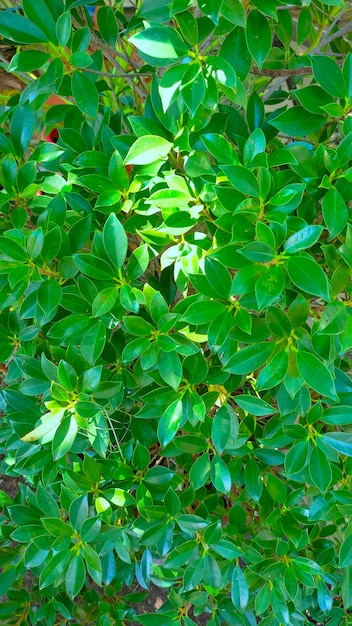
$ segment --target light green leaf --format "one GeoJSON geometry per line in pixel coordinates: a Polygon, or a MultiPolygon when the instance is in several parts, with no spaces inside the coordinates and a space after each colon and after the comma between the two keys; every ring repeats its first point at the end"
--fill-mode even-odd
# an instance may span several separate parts
{"type": "Polygon", "coordinates": [[[173,440],[180,426],[182,418],[182,404],[181,400],[176,400],[170,404],[170,405],[163,414],[158,423],[158,430],[157,428],[158,437],[161,446],[164,447],[173,440]]]}
{"type": "Polygon", "coordinates": [[[150,57],[169,60],[173,59],[177,59],[187,54],[188,48],[176,30],[170,27],[161,25],[150,27],[130,37],[129,42],[131,43],[139,50],[150,57]]]}
{"type": "Polygon", "coordinates": [[[162,137],[158,137],[153,135],[145,135],[138,138],[130,148],[124,161],[125,165],[144,165],[152,163],[160,159],[165,159],[172,147],[172,143],[171,143],[162,137]]]}

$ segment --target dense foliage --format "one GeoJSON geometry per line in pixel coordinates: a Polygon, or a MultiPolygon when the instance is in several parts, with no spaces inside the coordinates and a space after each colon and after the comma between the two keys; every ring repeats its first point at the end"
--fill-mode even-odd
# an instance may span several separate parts
{"type": "Polygon", "coordinates": [[[0,623],[46,626],[61,624],[192,626],[203,613],[209,626],[298,625],[320,622],[334,626],[352,623],[352,390],[347,352],[352,346],[352,320],[349,297],[352,260],[351,198],[352,186],[352,67],[349,2],[338,0],[251,0],[143,0],[135,12],[125,10],[122,2],[95,0],[22,0],[0,14],[1,54],[1,67],[19,80],[18,91],[1,91],[0,174],[0,344],[3,379],[0,434],[3,474],[19,479],[19,492],[13,500],[1,491],[0,580],[0,623]],[[150,582],[169,591],[167,601],[158,613],[136,615],[134,606],[147,595],[150,582]],[[93,22],[86,5],[98,5],[93,22]]]}

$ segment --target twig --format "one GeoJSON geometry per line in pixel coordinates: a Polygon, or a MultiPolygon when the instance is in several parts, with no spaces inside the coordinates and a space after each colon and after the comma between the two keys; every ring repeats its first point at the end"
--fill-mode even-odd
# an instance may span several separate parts
{"type": "Polygon", "coordinates": [[[258,75],[261,75],[271,77],[280,77],[301,76],[311,74],[312,70],[311,66],[304,67],[298,68],[266,69],[259,69],[256,67],[251,68],[251,73],[258,75]]]}
{"type": "Polygon", "coordinates": [[[343,26],[337,31],[331,35],[323,37],[319,43],[314,49],[310,51],[310,54],[313,54],[319,52],[322,48],[330,43],[336,39],[352,32],[352,23],[347,23],[343,26]]]}
{"type": "Polygon", "coordinates": [[[333,30],[335,26],[340,20],[342,16],[347,10],[351,8],[348,2],[337,15],[329,26],[325,34],[326,37],[330,35],[330,34],[333,30]]]}
{"type": "Polygon", "coordinates": [[[83,69],[84,72],[88,72],[105,77],[114,78],[127,77],[125,78],[132,77],[147,76],[151,76],[154,74],[150,71],[146,72],[133,72],[135,71],[127,72],[121,72],[119,71],[115,73],[91,69],[88,67],[83,69]]]}

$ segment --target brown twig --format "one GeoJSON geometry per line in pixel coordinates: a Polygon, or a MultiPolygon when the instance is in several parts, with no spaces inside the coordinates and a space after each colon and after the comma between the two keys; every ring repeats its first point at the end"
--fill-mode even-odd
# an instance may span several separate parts
{"type": "Polygon", "coordinates": [[[271,77],[280,77],[301,76],[311,74],[312,70],[311,66],[307,66],[305,67],[297,68],[267,69],[254,67],[250,70],[252,74],[261,75],[271,77]]]}

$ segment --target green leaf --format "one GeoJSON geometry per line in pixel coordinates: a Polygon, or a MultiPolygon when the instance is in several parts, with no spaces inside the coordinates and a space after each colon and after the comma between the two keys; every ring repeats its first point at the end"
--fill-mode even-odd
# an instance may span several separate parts
{"type": "Polygon", "coordinates": [[[211,321],[220,315],[226,312],[226,308],[222,303],[214,301],[208,300],[207,301],[197,302],[192,303],[186,310],[182,317],[182,321],[192,324],[198,325],[199,324],[203,324],[211,321]]]}
{"type": "Polygon", "coordinates": [[[211,466],[210,471],[212,483],[218,492],[228,494],[230,493],[232,485],[231,475],[229,470],[226,464],[222,458],[214,455],[214,456],[211,462],[211,466]]]}
{"type": "Polygon", "coordinates": [[[164,352],[162,349],[159,354],[158,362],[160,374],[163,380],[169,385],[170,385],[176,392],[180,384],[182,377],[182,366],[178,354],[175,352],[164,352]]]}
{"type": "Polygon", "coordinates": [[[257,180],[253,173],[248,169],[244,167],[235,165],[226,165],[221,167],[228,179],[235,188],[243,194],[257,198],[260,194],[257,180]]]}
{"type": "Polygon", "coordinates": [[[183,579],[183,591],[186,592],[191,590],[195,588],[202,580],[204,572],[204,558],[198,557],[192,561],[186,568],[184,572],[183,579]]]}
{"type": "Polygon", "coordinates": [[[133,44],[138,50],[150,57],[166,60],[177,59],[187,54],[188,49],[176,30],[168,26],[163,26],[152,26],[130,37],[129,42],[133,44]]]}
{"type": "Polygon", "coordinates": [[[60,459],[66,455],[72,447],[76,437],[78,430],[78,426],[75,419],[72,414],[63,419],[56,431],[52,443],[53,458],[55,462],[60,459]]]}
{"type": "Polygon", "coordinates": [[[105,261],[97,256],[87,253],[89,254],[74,254],[73,257],[75,263],[79,270],[85,275],[95,279],[102,280],[110,280],[114,277],[113,271],[109,264],[105,261]]]}
{"type": "Polygon", "coordinates": [[[36,50],[31,50],[29,51],[23,51],[19,52],[13,56],[9,65],[7,69],[8,72],[15,71],[27,72],[31,72],[42,67],[50,58],[49,54],[42,51],[36,50]]]}
{"type": "Polygon", "coordinates": [[[247,605],[249,598],[249,591],[247,581],[245,575],[240,567],[236,566],[233,571],[231,582],[231,598],[232,602],[236,609],[241,611],[244,610],[247,605]]]}
{"type": "Polygon", "coordinates": [[[351,407],[342,405],[337,406],[328,408],[329,409],[324,410],[322,415],[320,419],[325,423],[335,425],[346,425],[352,423],[352,416],[351,407]]]}
{"type": "Polygon", "coordinates": [[[285,377],[288,369],[288,355],[286,351],[281,351],[273,357],[273,358],[260,372],[257,379],[257,387],[258,391],[269,389],[273,388],[280,384],[285,377]]]}
{"type": "Polygon", "coordinates": [[[249,459],[244,470],[244,481],[246,489],[250,497],[256,502],[258,502],[261,496],[263,488],[263,483],[261,474],[258,463],[252,459],[249,459]]]}
{"type": "Polygon", "coordinates": [[[111,213],[108,219],[106,220],[103,231],[103,242],[106,253],[112,263],[116,268],[121,269],[126,258],[128,242],[126,234],[123,227],[114,213],[111,213]]]}
{"type": "Polygon", "coordinates": [[[154,135],[144,135],[136,140],[130,148],[124,161],[125,165],[146,165],[161,159],[165,159],[172,147],[172,143],[171,143],[162,137],[158,137],[154,135]]]}
{"type": "Polygon", "coordinates": [[[236,395],[235,401],[241,408],[249,413],[249,414],[257,416],[263,416],[270,415],[276,412],[268,403],[255,396],[249,395],[236,395]]]}
{"type": "Polygon", "coordinates": [[[334,58],[327,56],[316,55],[311,57],[313,72],[315,80],[330,94],[334,97],[340,98],[344,98],[347,96],[345,83],[343,74],[335,59],[334,58]]]}
{"type": "Polygon", "coordinates": [[[157,428],[158,438],[161,446],[164,447],[173,440],[180,426],[182,418],[182,404],[181,400],[176,400],[170,404],[170,405],[163,414],[158,423],[158,430],[157,428]]]}
{"type": "Polygon", "coordinates": [[[221,7],[221,12],[224,18],[230,22],[236,25],[244,28],[246,20],[245,19],[245,14],[244,9],[240,1],[241,0],[223,0],[221,7]]]}
{"type": "Polygon", "coordinates": [[[192,466],[190,470],[190,481],[196,490],[203,486],[208,480],[210,473],[210,460],[209,455],[206,451],[196,459],[192,466]]]}
{"type": "Polygon", "coordinates": [[[323,116],[317,115],[311,113],[301,106],[295,106],[287,110],[268,122],[268,123],[287,135],[299,137],[313,133],[322,128],[326,120],[323,116]]]}
{"type": "Polygon", "coordinates": [[[57,40],[60,45],[64,47],[68,42],[71,35],[72,29],[71,15],[69,11],[68,11],[61,14],[56,23],[56,34],[57,40]]]}
{"type": "MultiPolygon", "coordinates": [[[[285,275],[283,269],[279,266],[273,266],[268,268],[264,274],[257,279],[255,286],[255,293],[259,309],[262,309],[276,302],[279,298],[284,288],[285,282],[285,275]]],[[[263,247],[268,245],[263,243],[263,247]]]]}
{"type": "Polygon", "coordinates": [[[329,232],[329,237],[328,241],[330,241],[340,234],[346,225],[348,220],[348,210],[344,199],[337,189],[333,188],[327,191],[323,198],[322,205],[322,209],[324,220],[329,232]]]}
{"type": "Polygon", "coordinates": [[[308,386],[318,393],[320,393],[323,397],[327,396],[333,400],[337,400],[335,385],[331,373],[321,360],[316,357],[315,355],[305,351],[297,351],[297,365],[300,374],[308,386]]]}
{"type": "Polygon", "coordinates": [[[71,555],[69,550],[65,550],[57,553],[50,559],[46,561],[45,565],[40,574],[39,583],[40,590],[54,583],[63,573],[66,569],[67,565],[71,555]]]}
{"type": "Polygon", "coordinates": [[[323,89],[316,85],[311,85],[297,89],[292,91],[298,99],[301,105],[308,111],[314,114],[322,114],[321,106],[322,106],[331,104],[332,100],[331,96],[323,89]]]}
{"type": "Polygon", "coordinates": [[[78,379],[76,373],[74,369],[70,364],[63,360],[60,360],[57,370],[57,374],[60,383],[68,392],[75,391],[78,379]]]}
{"type": "Polygon", "coordinates": [[[27,255],[25,251],[20,245],[8,237],[0,237],[0,251],[11,259],[18,261],[22,263],[27,261],[27,255]]]}
{"type": "Polygon", "coordinates": [[[238,164],[238,158],[237,154],[231,144],[222,135],[215,133],[207,133],[203,135],[202,134],[201,138],[206,147],[219,163],[224,164],[238,164]]]}
{"type": "Polygon", "coordinates": [[[102,586],[102,566],[100,558],[96,551],[89,545],[83,545],[83,555],[86,567],[87,567],[87,571],[90,576],[97,585],[102,586]]]}
{"type": "Polygon", "coordinates": [[[86,577],[86,571],[83,559],[79,554],[74,554],[69,563],[66,571],[65,580],[65,586],[68,596],[72,599],[76,597],[82,588],[84,584],[86,577]]]}
{"type": "Polygon", "coordinates": [[[116,287],[108,287],[104,289],[97,294],[93,301],[92,308],[92,312],[94,317],[100,317],[104,315],[110,311],[115,305],[118,296],[118,292],[116,287]]]}
{"type": "Polygon", "coordinates": [[[312,451],[309,462],[309,472],[313,483],[321,492],[325,493],[329,487],[332,479],[332,472],[330,462],[327,458],[323,451],[317,446],[315,446],[312,451]]]}
{"type": "Polygon", "coordinates": [[[215,25],[218,25],[219,21],[219,12],[220,6],[217,0],[198,0],[198,5],[203,14],[212,20],[215,25]]]}
{"type": "Polygon", "coordinates": [[[11,566],[11,568],[3,571],[0,575],[0,592],[3,597],[7,592],[15,579],[17,573],[15,568],[11,566]]]}
{"type": "Polygon", "coordinates": [[[352,434],[341,432],[332,432],[330,433],[324,433],[322,436],[322,441],[335,450],[343,455],[352,456],[352,434]]]}
{"type": "Polygon", "coordinates": [[[47,36],[49,41],[55,44],[56,42],[56,32],[55,21],[49,9],[45,0],[37,0],[34,2],[31,0],[23,0],[22,4],[25,15],[47,36]]]}
{"type": "Polygon", "coordinates": [[[46,316],[48,316],[56,309],[60,302],[62,297],[62,291],[60,285],[52,279],[50,279],[41,283],[37,292],[37,298],[38,304],[46,316]]]}
{"type": "Polygon", "coordinates": [[[308,441],[300,441],[291,447],[289,450],[285,458],[285,470],[288,475],[296,474],[302,470],[306,466],[308,462],[310,457],[311,443],[308,441]]]}
{"type": "Polygon", "coordinates": [[[64,416],[65,409],[61,409],[55,413],[49,413],[42,416],[41,420],[41,424],[22,437],[22,441],[29,442],[33,442],[45,438],[45,442],[51,441],[64,416]]]}
{"type": "Polygon", "coordinates": [[[10,125],[10,132],[11,140],[18,156],[22,157],[30,142],[35,128],[34,115],[32,110],[27,103],[22,106],[16,106],[10,125]]]}
{"type": "Polygon", "coordinates": [[[291,256],[287,262],[287,268],[289,277],[293,284],[300,288],[304,292],[321,297],[328,301],[329,301],[329,293],[327,279],[323,270],[312,257],[304,256],[291,256]]]}
{"type": "Polygon", "coordinates": [[[81,72],[75,70],[72,75],[72,80],[71,84],[73,96],[79,109],[85,114],[93,118],[95,118],[97,114],[99,105],[99,96],[96,87],[93,82],[81,72]]]}
{"type": "Polygon", "coordinates": [[[194,117],[201,103],[203,102],[206,91],[206,86],[202,68],[194,64],[190,66],[183,76],[181,83],[180,90],[183,101],[190,113],[192,117],[194,117]]]}
{"type": "Polygon", "coordinates": [[[97,13],[97,22],[100,33],[103,40],[111,46],[115,46],[119,34],[118,27],[114,12],[109,5],[104,7],[100,7],[97,13]]]}
{"type": "Polygon", "coordinates": [[[251,55],[254,59],[259,69],[263,68],[263,64],[270,51],[272,44],[272,34],[270,24],[267,18],[262,15],[263,14],[256,10],[251,10],[248,16],[247,20],[246,37],[248,49],[251,55]]]}
{"type": "Polygon", "coordinates": [[[239,425],[237,415],[230,405],[227,403],[218,409],[212,421],[211,432],[212,440],[219,455],[221,455],[224,450],[229,450],[236,447],[239,429],[239,425]]]}
{"type": "Polygon", "coordinates": [[[83,336],[80,343],[80,347],[82,355],[88,362],[91,366],[95,365],[96,361],[99,357],[105,345],[106,337],[106,331],[104,326],[101,321],[97,321],[83,336]]]}
{"type": "Polygon", "coordinates": [[[20,14],[2,10],[0,14],[0,35],[17,43],[25,44],[48,43],[48,38],[40,28],[28,19],[21,15],[20,14]]]}
{"type": "Polygon", "coordinates": [[[248,374],[256,370],[268,360],[274,348],[274,344],[269,342],[262,343],[258,343],[244,348],[238,351],[233,355],[230,358],[224,369],[234,374],[239,374],[243,375],[248,374]]]}
{"type": "Polygon", "coordinates": [[[74,340],[78,341],[91,324],[90,320],[86,315],[75,314],[62,319],[59,321],[53,324],[47,334],[47,337],[54,341],[59,343],[74,340]]]}
{"type": "Polygon", "coordinates": [[[346,537],[341,545],[339,552],[339,567],[341,568],[350,567],[352,564],[352,550],[351,533],[349,533],[346,537]]]}
{"type": "Polygon", "coordinates": [[[80,530],[83,524],[87,519],[89,510],[88,503],[88,498],[86,494],[82,495],[71,502],[69,509],[69,514],[70,522],[75,530],[80,530]]]}
{"type": "Polygon", "coordinates": [[[319,334],[330,335],[336,335],[341,333],[345,330],[347,322],[347,312],[346,307],[343,302],[336,301],[327,305],[327,306],[324,310],[320,320],[318,332],[319,334]]]}
{"type": "Polygon", "coordinates": [[[347,134],[339,144],[336,149],[337,161],[338,166],[342,166],[348,161],[352,158],[352,141],[351,143],[352,135],[352,131],[347,134]]]}
{"type": "Polygon", "coordinates": [[[291,253],[295,253],[308,248],[315,244],[318,240],[320,236],[323,229],[322,226],[311,225],[313,226],[308,226],[298,231],[289,237],[285,243],[284,247],[287,252],[291,253]]]}

